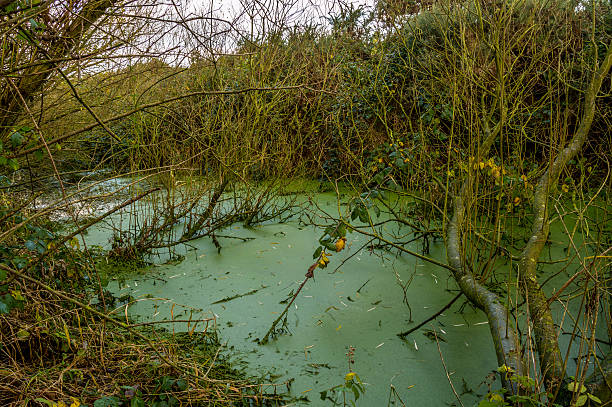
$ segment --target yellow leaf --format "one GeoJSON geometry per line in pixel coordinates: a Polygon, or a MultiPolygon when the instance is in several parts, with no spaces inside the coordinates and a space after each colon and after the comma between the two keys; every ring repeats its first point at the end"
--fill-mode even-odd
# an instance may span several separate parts
{"type": "Polygon", "coordinates": [[[335,242],[335,247],[337,252],[339,252],[344,249],[346,242],[346,238],[342,237],[335,242]]]}
{"type": "Polygon", "coordinates": [[[329,258],[327,256],[325,252],[323,252],[318,263],[318,264],[320,268],[325,268],[329,262],[329,258]]]}
{"type": "Polygon", "coordinates": [[[70,407],[80,407],[81,404],[80,403],[78,400],[73,398],[73,402],[71,403],[70,407]]]}
{"type": "Polygon", "coordinates": [[[490,397],[490,401],[502,401],[504,400],[502,396],[501,395],[497,393],[493,393],[490,397]]]}

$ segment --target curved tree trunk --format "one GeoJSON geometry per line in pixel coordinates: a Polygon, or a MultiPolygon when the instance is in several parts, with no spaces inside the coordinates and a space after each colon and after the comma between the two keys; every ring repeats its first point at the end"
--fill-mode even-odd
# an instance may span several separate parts
{"type": "Polygon", "coordinates": [[[569,143],[558,155],[538,182],[534,195],[534,221],[531,232],[531,236],[521,255],[518,269],[520,282],[527,302],[540,364],[540,368],[547,391],[554,394],[566,392],[564,387],[560,385],[565,375],[565,368],[558,342],[558,334],[554,324],[547,297],[538,282],[536,272],[539,257],[548,237],[550,226],[549,222],[548,199],[550,191],[555,188],[562,170],[567,163],[579,153],[586,139],[592,123],[595,111],[595,100],[604,79],[612,66],[612,44],[610,44],[602,65],[596,71],[586,91],[584,111],[579,127],[569,143]]]}
{"type": "MultiPolygon", "coordinates": [[[[469,174],[461,188],[460,192],[453,200],[453,215],[448,225],[446,235],[447,259],[449,264],[453,269],[453,275],[461,290],[474,305],[485,312],[487,316],[495,348],[498,365],[509,367],[514,374],[523,375],[525,370],[521,354],[520,341],[512,325],[508,310],[496,294],[484,287],[464,265],[465,257],[461,251],[461,239],[466,209],[464,204],[467,194],[472,188],[473,179],[469,174]]],[[[498,124],[497,128],[492,132],[486,127],[486,137],[479,149],[479,157],[486,156],[502,125],[498,124]]],[[[509,374],[502,374],[503,387],[517,394],[518,390],[517,385],[509,380],[509,374]]]]}

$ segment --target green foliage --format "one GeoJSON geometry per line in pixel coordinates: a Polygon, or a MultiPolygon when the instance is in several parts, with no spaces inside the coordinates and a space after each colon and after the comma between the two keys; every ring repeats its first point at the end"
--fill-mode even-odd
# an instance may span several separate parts
{"type": "Polygon", "coordinates": [[[587,391],[588,390],[583,384],[573,380],[567,384],[567,389],[571,392],[575,394],[575,406],[578,407],[584,406],[590,399],[592,401],[591,405],[600,405],[602,402],[598,397],[592,394],[587,391]]]}
{"type": "MultiPolygon", "coordinates": [[[[40,255],[45,253],[56,237],[54,233],[46,227],[32,222],[28,222],[26,217],[19,213],[15,213],[13,209],[5,207],[0,207],[0,223],[2,231],[14,227],[17,223],[21,225],[12,236],[11,240],[0,243],[0,264],[19,270],[22,270],[32,262],[40,255]]],[[[11,278],[5,270],[0,270],[0,313],[7,314],[12,308],[22,308],[25,301],[21,291],[13,287],[10,283],[11,278]]]]}
{"type": "Polygon", "coordinates": [[[180,405],[179,399],[172,393],[177,392],[183,392],[188,389],[188,384],[185,379],[175,378],[168,376],[163,376],[158,379],[158,384],[157,388],[152,396],[144,396],[142,392],[137,385],[133,386],[121,386],[122,391],[119,396],[108,396],[102,397],[96,400],[93,405],[95,407],[142,407],[146,406],[157,407],[174,407],[180,405]]]}
{"type": "Polygon", "coordinates": [[[335,406],[348,406],[346,405],[356,406],[358,399],[362,396],[365,391],[365,387],[358,375],[353,372],[351,372],[346,375],[343,383],[320,392],[320,399],[330,401],[335,406]]]}

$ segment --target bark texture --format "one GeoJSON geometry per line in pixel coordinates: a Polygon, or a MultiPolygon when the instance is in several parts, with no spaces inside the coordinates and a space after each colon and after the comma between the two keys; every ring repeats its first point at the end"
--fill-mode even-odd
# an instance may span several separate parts
{"type": "Polygon", "coordinates": [[[547,391],[554,394],[566,392],[561,384],[565,374],[565,368],[558,342],[558,333],[553,320],[547,297],[538,282],[536,272],[539,256],[547,240],[550,227],[548,201],[550,192],[557,184],[561,171],[568,162],[579,153],[587,138],[594,117],[597,95],[604,79],[610,70],[612,63],[612,44],[610,44],[605,57],[600,67],[594,71],[594,75],[585,93],[585,101],[582,118],[579,127],[567,146],[560,151],[538,182],[534,194],[534,220],[531,232],[531,236],[522,253],[519,262],[519,278],[527,302],[540,364],[540,368],[547,391]]]}
{"type": "MultiPolygon", "coordinates": [[[[65,14],[66,22],[58,18],[61,22],[61,28],[54,30],[56,34],[46,41],[41,41],[32,34],[31,43],[32,51],[23,53],[23,57],[16,61],[10,69],[17,72],[10,77],[5,76],[4,81],[13,81],[13,85],[3,82],[0,94],[0,138],[4,138],[11,130],[24,110],[22,98],[28,103],[39,93],[56,68],[59,61],[77,51],[81,40],[97,20],[102,17],[107,9],[115,4],[118,0],[89,0],[79,5],[75,5],[73,10],[66,10],[65,14]],[[20,66],[25,66],[21,70],[20,66]]],[[[17,21],[11,30],[19,30],[20,26],[17,21]]],[[[53,7],[52,3],[47,7],[53,7]]]]}
{"type": "MultiPolygon", "coordinates": [[[[462,291],[472,304],[484,311],[487,316],[499,366],[504,365],[512,369],[515,374],[523,375],[525,370],[522,358],[519,338],[511,324],[512,320],[509,315],[507,308],[496,294],[486,289],[464,265],[465,257],[461,251],[462,227],[463,229],[466,209],[464,204],[468,191],[472,190],[473,177],[468,175],[461,188],[460,192],[453,200],[453,215],[448,225],[446,236],[447,258],[449,264],[452,268],[454,277],[462,291]]],[[[486,137],[479,149],[479,158],[486,156],[498,134],[501,124],[493,131],[489,131],[487,126],[486,137]]],[[[519,392],[516,383],[510,382],[508,373],[502,375],[503,386],[515,394],[519,392]]]]}

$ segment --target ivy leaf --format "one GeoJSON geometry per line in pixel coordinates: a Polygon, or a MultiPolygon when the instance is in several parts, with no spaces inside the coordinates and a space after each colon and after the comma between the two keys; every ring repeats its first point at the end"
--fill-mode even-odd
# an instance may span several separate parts
{"type": "Polygon", "coordinates": [[[20,132],[17,131],[12,134],[11,135],[11,143],[13,146],[13,148],[18,147],[23,144],[23,137],[20,132]]]}
{"type": "Polygon", "coordinates": [[[11,136],[11,141],[13,148],[19,147],[22,143],[23,145],[24,138],[22,134],[18,131],[15,131],[11,136]]]}
{"type": "Polygon", "coordinates": [[[175,383],[177,390],[181,391],[185,391],[187,389],[188,385],[187,381],[183,379],[177,379],[175,383]]]}

